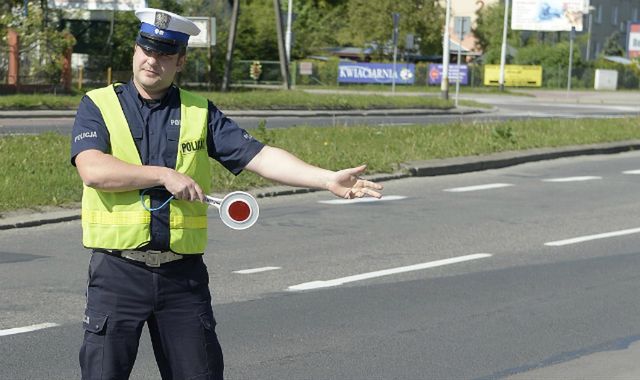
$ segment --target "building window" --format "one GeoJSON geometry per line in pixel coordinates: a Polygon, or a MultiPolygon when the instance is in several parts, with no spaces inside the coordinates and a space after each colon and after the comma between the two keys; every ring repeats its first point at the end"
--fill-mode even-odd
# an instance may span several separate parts
{"type": "Polygon", "coordinates": [[[617,25],[618,23],[618,6],[614,6],[612,10],[611,19],[611,24],[613,25],[617,25]]]}
{"type": "Polygon", "coordinates": [[[595,22],[599,24],[603,23],[602,22],[603,8],[602,4],[600,4],[597,6],[597,10],[595,22]]]}

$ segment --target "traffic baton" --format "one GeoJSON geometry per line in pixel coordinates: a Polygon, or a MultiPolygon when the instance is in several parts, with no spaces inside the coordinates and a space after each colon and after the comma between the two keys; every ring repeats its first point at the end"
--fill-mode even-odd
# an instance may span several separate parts
{"type": "Polygon", "coordinates": [[[224,224],[233,229],[238,230],[244,230],[254,225],[258,218],[259,214],[259,207],[255,198],[251,195],[245,192],[240,191],[236,191],[228,194],[222,199],[206,196],[206,203],[215,206],[219,211],[220,218],[224,224]]]}

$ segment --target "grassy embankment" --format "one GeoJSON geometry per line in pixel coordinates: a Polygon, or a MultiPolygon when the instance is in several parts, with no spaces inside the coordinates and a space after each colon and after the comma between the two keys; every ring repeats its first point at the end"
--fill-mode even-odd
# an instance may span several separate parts
{"type": "MultiPolygon", "coordinates": [[[[354,166],[364,163],[369,164],[369,173],[392,172],[398,170],[399,164],[408,161],[460,156],[479,155],[503,151],[585,144],[636,139],[640,134],[640,117],[608,120],[536,120],[489,123],[394,127],[301,127],[271,130],[263,128],[251,131],[255,137],[272,145],[279,146],[291,151],[303,159],[320,166],[336,169],[354,166]]],[[[48,205],[61,205],[79,201],[81,194],[81,183],[74,168],[69,164],[69,137],[50,133],[37,136],[0,136],[0,159],[4,174],[0,182],[0,212],[10,210],[48,205]]],[[[214,164],[214,192],[261,187],[269,184],[247,171],[236,178],[229,174],[219,164],[214,164]]]]}
{"type": "MultiPolygon", "coordinates": [[[[223,93],[215,92],[199,92],[209,98],[222,110],[265,109],[293,109],[297,110],[332,109],[339,110],[362,109],[420,108],[443,109],[453,108],[453,102],[444,100],[435,95],[431,96],[397,96],[345,94],[312,94],[302,91],[278,91],[258,90],[223,93]]],[[[0,96],[0,110],[67,109],[76,109],[83,95],[39,95],[14,95],[0,96]]],[[[467,101],[461,101],[460,105],[475,106],[484,106],[478,103],[467,101]]]]}

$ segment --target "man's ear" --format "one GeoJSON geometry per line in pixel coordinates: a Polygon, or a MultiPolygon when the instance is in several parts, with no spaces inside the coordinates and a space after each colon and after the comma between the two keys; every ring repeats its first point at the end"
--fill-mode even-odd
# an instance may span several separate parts
{"type": "Polygon", "coordinates": [[[186,63],[186,54],[182,55],[179,55],[177,63],[177,72],[181,72],[184,67],[186,63]]]}

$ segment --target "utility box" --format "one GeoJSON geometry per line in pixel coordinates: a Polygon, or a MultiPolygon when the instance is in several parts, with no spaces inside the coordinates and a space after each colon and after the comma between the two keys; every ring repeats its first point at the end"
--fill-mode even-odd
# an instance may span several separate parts
{"type": "Polygon", "coordinates": [[[595,90],[617,90],[618,74],[619,73],[615,70],[596,69],[595,75],[594,86],[595,90]]]}

